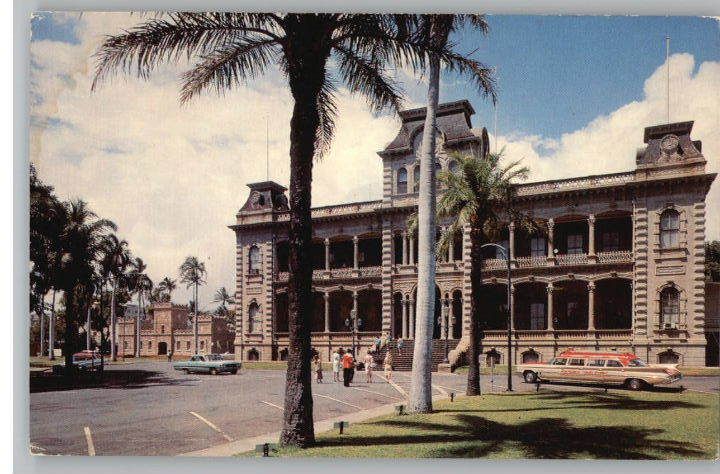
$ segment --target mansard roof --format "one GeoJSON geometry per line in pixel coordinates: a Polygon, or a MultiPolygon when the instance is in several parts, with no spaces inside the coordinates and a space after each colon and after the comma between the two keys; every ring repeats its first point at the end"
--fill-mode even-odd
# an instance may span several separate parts
{"type": "MultiPolygon", "coordinates": [[[[469,101],[465,100],[439,104],[437,114],[437,125],[444,138],[446,144],[470,140],[476,141],[480,139],[472,131],[471,117],[475,112],[469,101]]],[[[402,120],[402,125],[396,137],[384,150],[378,153],[382,156],[389,154],[412,151],[413,139],[423,128],[426,115],[426,107],[401,111],[399,114],[402,120]]]]}
{"type": "Polygon", "coordinates": [[[693,141],[690,136],[694,122],[686,121],[646,127],[644,133],[644,141],[647,145],[639,149],[636,156],[636,164],[638,169],[656,168],[669,165],[673,166],[697,163],[704,163],[705,159],[701,152],[702,144],[700,140],[693,141]]]}

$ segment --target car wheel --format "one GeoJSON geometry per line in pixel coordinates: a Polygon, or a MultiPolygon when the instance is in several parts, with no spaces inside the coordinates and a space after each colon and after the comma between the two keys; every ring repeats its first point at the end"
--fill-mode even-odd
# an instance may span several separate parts
{"type": "Polygon", "coordinates": [[[632,378],[634,379],[630,379],[627,381],[627,385],[629,389],[637,391],[642,389],[644,385],[642,381],[638,379],[632,378]]]}
{"type": "Polygon", "coordinates": [[[232,373],[233,375],[237,374],[238,370],[236,369],[232,369],[231,371],[231,375],[232,373]]]}
{"type": "Polygon", "coordinates": [[[216,369],[215,370],[214,368],[210,370],[210,374],[212,375],[216,375],[218,373],[216,369]]]}
{"type": "Polygon", "coordinates": [[[526,383],[535,383],[537,380],[537,376],[535,372],[531,371],[526,371],[524,374],[524,379],[526,383]]]}

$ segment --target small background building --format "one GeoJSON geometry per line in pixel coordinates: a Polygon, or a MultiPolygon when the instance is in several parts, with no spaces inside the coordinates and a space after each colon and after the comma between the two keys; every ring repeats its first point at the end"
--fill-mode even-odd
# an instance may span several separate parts
{"type": "MultiPolygon", "coordinates": [[[[171,349],[176,356],[192,356],[195,352],[193,326],[191,319],[192,315],[187,306],[165,302],[154,304],[145,320],[141,320],[140,343],[140,356],[165,356],[171,349]]],[[[200,314],[198,322],[199,353],[219,353],[234,352],[234,334],[229,328],[227,322],[224,318],[208,314],[200,314]]],[[[135,329],[136,317],[127,317],[119,318],[118,327],[118,355],[122,357],[133,356],[135,352],[135,329]]]]}

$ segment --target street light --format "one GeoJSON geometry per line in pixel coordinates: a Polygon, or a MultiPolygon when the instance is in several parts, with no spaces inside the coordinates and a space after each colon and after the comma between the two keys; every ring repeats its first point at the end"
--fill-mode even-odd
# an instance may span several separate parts
{"type": "Polygon", "coordinates": [[[513,391],[512,386],[512,359],[511,355],[512,343],[512,312],[511,310],[512,306],[511,285],[512,287],[511,276],[511,264],[508,249],[500,245],[493,243],[489,243],[481,245],[481,249],[485,247],[492,246],[500,250],[507,263],[507,391],[513,391]]]}
{"type": "Polygon", "coordinates": [[[352,337],[352,348],[353,356],[357,358],[356,349],[356,335],[358,330],[363,324],[362,318],[357,317],[357,310],[352,309],[348,318],[345,319],[345,326],[349,329],[351,329],[352,337]]]}

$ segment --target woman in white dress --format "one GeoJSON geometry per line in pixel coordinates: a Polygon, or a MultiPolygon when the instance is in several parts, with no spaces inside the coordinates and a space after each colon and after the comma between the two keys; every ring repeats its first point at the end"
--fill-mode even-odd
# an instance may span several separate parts
{"type": "Polygon", "coordinates": [[[338,351],[339,350],[335,350],[332,355],[332,359],[333,381],[335,382],[339,382],[340,364],[341,357],[338,351]]]}

